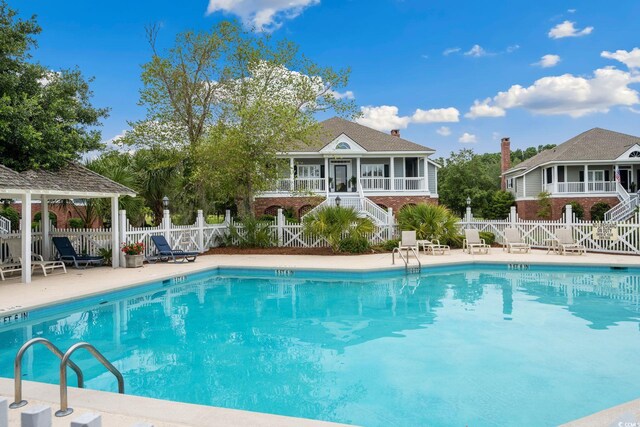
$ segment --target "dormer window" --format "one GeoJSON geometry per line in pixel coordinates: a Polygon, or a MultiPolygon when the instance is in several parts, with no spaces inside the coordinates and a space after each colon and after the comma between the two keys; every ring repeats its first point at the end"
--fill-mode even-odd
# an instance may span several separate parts
{"type": "Polygon", "coordinates": [[[347,150],[351,149],[350,145],[348,143],[344,142],[340,142],[336,145],[336,149],[340,150],[344,149],[347,150]]]}
{"type": "Polygon", "coordinates": [[[630,159],[631,158],[636,158],[640,157],[640,151],[634,151],[629,154],[630,159]]]}

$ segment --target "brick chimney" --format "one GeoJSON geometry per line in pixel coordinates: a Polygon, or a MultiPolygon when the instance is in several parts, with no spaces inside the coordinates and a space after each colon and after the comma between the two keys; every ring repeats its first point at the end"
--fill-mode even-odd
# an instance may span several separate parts
{"type": "MultiPolygon", "coordinates": [[[[506,137],[501,139],[501,172],[503,175],[505,171],[509,169],[511,165],[511,161],[510,157],[511,153],[510,146],[510,137],[506,137]]],[[[504,174],[501,178],[501,189],[506,191],[506,180],[504,174]]]]}
{"type": "Polygon", "coordinates": [[[390,133],[391,135],[396,137],[400,137],[400,130],[398,129],[392,129],[390,133]]]}

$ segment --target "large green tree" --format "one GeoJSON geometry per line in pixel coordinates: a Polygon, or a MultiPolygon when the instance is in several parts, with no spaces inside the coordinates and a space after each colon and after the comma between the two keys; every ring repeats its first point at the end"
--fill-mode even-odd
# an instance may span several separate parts
{"type": "Polygon", "coordinates": [[[94,107],[91,102],[92,93],[89,87],[90,80],[85,79],[78,69],[54,71],[31,60],[30,51],[36,47],[36,36],[42,31],[34,17],[24,20],[17,17],[17,11],[9,7],[5,1],[0,1],[0,158],[5,166],[18,170],[37,168],[54,169],[62,166],[66,161],[78,159],[81,154],[101,147],[100,133],[95,127],[99,125],[101,118],[106,117],[108,110],[94,107]]]}

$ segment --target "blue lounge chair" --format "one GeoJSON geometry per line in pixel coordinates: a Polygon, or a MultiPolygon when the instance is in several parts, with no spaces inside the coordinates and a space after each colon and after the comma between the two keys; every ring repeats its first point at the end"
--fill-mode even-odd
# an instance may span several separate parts
{"type": "Polygon", "coordinates": [[[98,256],[78,255],[72,245],[68,237],[53,237],[52,240],[59,254],[59,259],[66,264],[73,264],[74,267],[79,269],[88,267],[90,265],[101,266],[104,261],[104,257],[98,256]]]}
{"type": "Polygon", "coordinates": [[[161,261],[167,261],[171,260],[174,262],[186,262],[194,262],[199,254],[199,252],[189,251],[175,250],[171,248],[164,236],[158,235],[154,236],[150,236],[157,249],[156,259],[158,259],[161,261]]]}

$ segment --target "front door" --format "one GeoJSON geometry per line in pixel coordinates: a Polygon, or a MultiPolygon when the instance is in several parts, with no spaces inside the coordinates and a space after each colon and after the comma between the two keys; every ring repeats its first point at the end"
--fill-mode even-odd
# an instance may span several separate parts
{"type": "Polygon", "coordinates": [[[348,181],[347,178],[347,165],[334,165],[335,190],[337,192],[347,192],[347,185],[348,181]]]}

